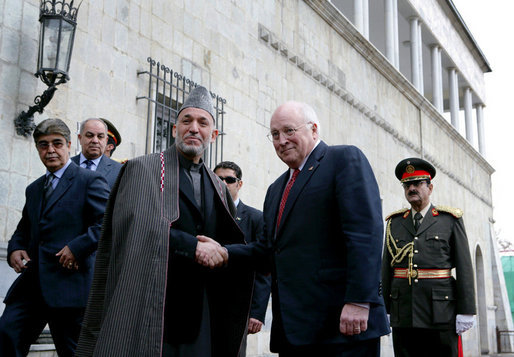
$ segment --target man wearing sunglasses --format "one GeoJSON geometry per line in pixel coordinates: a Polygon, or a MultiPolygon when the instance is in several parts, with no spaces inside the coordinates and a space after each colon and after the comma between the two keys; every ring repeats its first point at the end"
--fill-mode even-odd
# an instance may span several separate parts
{"type": "Polygon", "coordinates": [[[0,321],[0,356],[26,356],[30,348],[48,322],[58,356],[72,356],[76,346],[93,274],[93,266],[105,208],[109,194],[108,184],[101,174],[80,168],[69,159],[70,131],[64,122],[58,119],[48,119],[41,122],[35,129],[33,136],[39,156],[46,169],[46,173],[28,186],[26,190],[26,200],[21,219],[8,245],[7,262],[19,275],[9,290],[5,299],[6,307],[0,321]]]}
{"type": "Polygon", "coordinates": [[[430,196],[433,190],[432,180],[436,174],[436,170],[432,164],[420,158],[408,158],[401,161],[396,167],[395,174],[402,184],[405,196],[411,207],[394,212],[387,217],[386,236],[386,246],[384,250],[382,274],[385,303],[393,330],[393,343],[396,357],[422,356],[458,356],[458,336],[473,326],[476,311],[473,272],[468,242],[462,218],[463,212],[459,209],[443,206],[435,206],[430,203],[430,196]],[[456,268],[456,280],[451,273],[452,268],[456,268]]]}
{"type": "MultiPolygon", "coordinates": [[[[249,243],[254,242],[263,237],[263,219],[262,212],[243,203],[239,197],[239,191],[243,185],[241,168],[233,162],[229,161],[224,161],[216,165],[214,172],[221,180],[225,182],[237,209],[236,221],[239,226],[245,235],[245,241],[249,243]]],[[[271,288],[271,280],[270,276],[256,271],[251,308],[247,332],[253,334],[260,331],[264,322],[271,288]]],[[[246,354],[246,333],[238,357],[244,357],[246,354]]]]}

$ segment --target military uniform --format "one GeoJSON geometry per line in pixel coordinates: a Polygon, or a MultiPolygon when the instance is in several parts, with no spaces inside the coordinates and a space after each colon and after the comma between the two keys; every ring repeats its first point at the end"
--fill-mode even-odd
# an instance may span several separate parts
{"type": "MultiPolygon", "coordinates": [[[[476,314],[474,283],[474,272],[471,260],[468,242],[462,218],[462,210],[454,208],[430,205],[417,230],[413,221],[413,209],[403,209],[392,213],[386,220],[386,239],[383,257],[382,275],[384,298],[387,311],[390,315],[390,323],[393,328],[393,339],[396,356],[457,356],[457,338],[455,322],[457,314],[472,315],[476,314]],[[456,279],[450,273],[455,267],[456,279]],[[438,338],[445,347],[438,347],[438,338]]],[[[422,171],[411,171],[412,176],[422,171]]]]}
{"type": "Polygon", "coordinates": [[[383,278],[384,298],[392,327],[409,327],[454,330],[456,314],[476,314],[473,275],[473,269],[469,252],[469,248],[460,210],[432,206],[416,233],[410,210],[406,209],[397,212],[388,217],[386,232],[386,247],[383,260],[383,278]],[[427,278],[415,276],[426,274],[446,276],[444,269],[456,268],[457,280],[452,277],[427,278]],[[396,275],[408,273],[410,253],[412,256],[411,278],[394,278],[394,268],[407,268],[396,275]],[[394,255],[400,252],[404,248],[405,257],[391,265],[394,255]]]}

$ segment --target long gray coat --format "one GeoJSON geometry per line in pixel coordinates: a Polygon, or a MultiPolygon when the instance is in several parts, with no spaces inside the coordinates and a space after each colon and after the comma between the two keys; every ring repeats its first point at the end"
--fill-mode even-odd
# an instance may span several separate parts
{"type": "MultiPolygon", "coordinates": [[[[142,356],[161,357],[164,317],[164,309],[168,261],[169,229],[179,216],[179,166],[177,149],[173,146],[160,154],[152,154],[128,161],[121,170],[117,181],[112,190],[105,216],[102,235],[98,249],[94,277],[77,350],[75,356],[142,356]]],[[[216,336],[223,341],[212,341],[217,346],[222,346],[223,351],[213,351],[214,356],[236,356],[241,342],[248,315],[253,280],[243,279],[235,269],[226,269],[226,282],[222,288],[226,290],[226,298],[223,303],[212,308],[223,310],[222,331],[217,330],[216,336]]],[[[235,209],[228,191],[211,171],[207,170],[216,191],[216,199],[220,199],[226,208],[221,214],[234,217],[235,209]]],[[[231,237],[231,241],[244,242],[243,236],[233,219],[229,221],[241,235],[237,237],[231,237]]],[[[219,326],[217,321],[212,321],[213,329],[219,326]]]]}

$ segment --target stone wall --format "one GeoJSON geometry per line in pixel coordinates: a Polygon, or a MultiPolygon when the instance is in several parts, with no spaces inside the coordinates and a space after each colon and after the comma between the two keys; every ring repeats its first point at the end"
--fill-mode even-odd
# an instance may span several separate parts
{"type": "MultiPolygon", "coordinates": [[[[98,116],[108,118],[118,127],[124,141],[113,157],[130,158],[146,153],[147,102],[135,99],[148,93],[148,77],[136,73],[147,70],[149,55],[227,99],[225,119],[224,159],[238,162],[243,170],[244,187],[240,194],[246,203],[261,209],[267,186],[286,169],[265,137],[273,110],[284,101],[294,99],[311,103],[320,117],[322,139],[331,144],[351,144],[360,147],[368,157],[374,169],[382,193],[384,214],[407,205],[401,187],[394,176],[396,162],[408,156],[424,156],[433,161],[438,170],[433,197],[434,203],[460,207],[466,212],[464,217],[472,249],[478,245],[486,258],[491,256],[488,227],[492,212],[490,175],[494,171],[483,158],[377,50],[365,40],[345,18],[333,11],[322,1],[283,0],[221,0],[215,1],[183,0],[97,0],[83,2],[80,9],[69,83],[61,85],[43,114],[35,117],[36,123],[47,117],[62,117],[75,132],[77,123],[88,117],[98,116]]],[[[0,0],[0,138],[4,144],[4,151],[0,158],[0,241],[7,242],[16,226],[24,203],[24,188],[44,172],[32,141],[15,135],[13,118],[46,88],[32,75],[36,70],[38,38],[38,0],[0,0]]],[[[451,21],[445,18],[440,2],[435,1],[411,1],[450,54],[464,71],[466,77],[483,98],[483,76],[468,47],[462,41],[449,41],[457,36],[451,21]]],[[[267,351],[267,332],[250,338],[253,356],[264,356],[267,351]]],[[[476,327],[463,338],[467,351],[478,351],[476,327]]],[[[492,282],[483,287],[489,305],[493,305],[492,282]]],[[[492,335],[495,314],[487,324],[492,335]]],[[[486,263],[486,277],[495,273],[486,263]]],[[[74,139],[71,150],[76,150],[77,144],[74,139]]]]}

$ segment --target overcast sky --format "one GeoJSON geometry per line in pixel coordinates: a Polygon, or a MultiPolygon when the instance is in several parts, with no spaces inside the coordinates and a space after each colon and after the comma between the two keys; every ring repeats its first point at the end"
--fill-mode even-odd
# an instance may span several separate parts
{"type": "Polygon", "coordinates": [[[511,87],[514,83],[514,20],[511,16],[514,12],[514,0],[452,0],[492,68],[492,72],[485,74],[486,88],[486,106],[484,112],[486,143],[486,158],[496,171],[492,176],[495,229],[501,238],[509,240],[514,243],[514,224],[510,224],[510,220],[514,220],[509,202],[514,198],[514,193],[511,189],[514,185],[514,92],[511,87]]]}

